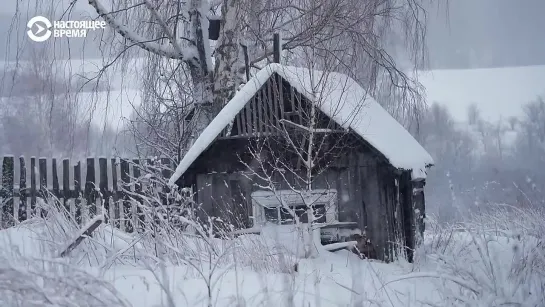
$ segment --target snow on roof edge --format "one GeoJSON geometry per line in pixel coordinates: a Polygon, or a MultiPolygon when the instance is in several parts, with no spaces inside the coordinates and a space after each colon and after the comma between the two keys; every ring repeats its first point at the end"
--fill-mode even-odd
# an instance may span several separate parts
{"type": "MultiPolygon", "coordinates": [[[[348,126],[385,156],[392,165],[400,169],[412,170],[412,180],[422,179],[426,177],[425,169],[434,163],[430,155],[412,136],[408,131],[372,98],[352,79],[345,75],[338,73],[330,73],[333,79],[339,78],[346,81],[350,84],[348,88],[342,88],[352,97],[359,96],[366,101],[366,109],[375,116],[373,126],[369,123],[356,125],[351,121],[348,126]],[[380,133],[387,133],[386,138],[380,133]],[[413,148],[411,156],[409,148],[413,148]]],[[[201,153],[205,151],[221,132],[226,127],[273,74],[277,73],[311,101],[315,100],[312,94],[305,90],[305,85],[300,78],[310,71],[304,68],[290,67],[274,63],[268,65],[262,69],[239,90],[235,95],[204,130],[184,156],[169,181],[170,186],[175,183],[198,157],[201,153]]],[[[343,114],[333,113],[321,104],[320,109],[339,124],[344,126],[343,114]]],[[[348,118],[354,114],[353,110],[348,109],[348,118]]],[[[327,96],[325,100],[337,100],[337,97],[331,97],[327,96]]],[[[313,71],[313,73],[322,74],[323,72],[313,71]]],[[[346,96],[343,91],[342,96],[346,96]]]]}
{"type": "Polygon", "coordinates": [[[169,180],[169,185],[173,185],[206,148],[212,143],[221,132],[235,117],[252,97],[256,94],[259,89],[268,79],[274,72],[274,71],[267,66],[261,70],[240,89],[235,95],[203,131],[181,160],[174,173],[169,180]]]}

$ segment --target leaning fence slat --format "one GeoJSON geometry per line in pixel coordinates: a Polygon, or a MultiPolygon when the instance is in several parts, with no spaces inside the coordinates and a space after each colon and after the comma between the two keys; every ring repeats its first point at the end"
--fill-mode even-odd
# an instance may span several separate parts
{"type": "Polygon", "coordinates": [[[26,178],[26,167],[25,160],[24,156],[19,158],[20,163],[19,168],[20,166],[20,178],[19,189],[20,193],[19,208],[19,213],[18,217],[20,222],[27,220],[27,201],[26,178]]]}
{"type": "Polygon", "coordinates": [[[82,229],[80,231],[75,240],[74,240],[61,252],[60,257],[65,257],[69,255],[71,251],[75,249],[84,239],[91,236],[92,232],[98,228],[103,221],[103,216],[99,215],[98,215],[91,220],[88,225],[87,225],[82,229]]]}
{"type": "Polygon", "coordinates": [[[6,156],[3,158],[2,169],[2,190],[0,198],[0,205],[4,204],[3,205],[2,210],[2,218],[1,222],[2,226],[12,225],[13,221],[14,213],[14,203],[13,199],[14,183],[14,158],[10,156],[6,156]]]}

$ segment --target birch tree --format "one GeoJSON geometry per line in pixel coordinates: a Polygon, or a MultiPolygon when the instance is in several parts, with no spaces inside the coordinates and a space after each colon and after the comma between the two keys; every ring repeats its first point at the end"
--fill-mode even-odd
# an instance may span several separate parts
{"type": "MultiPolygon", "coordinates": [[[[377,97],[379,91],[395,94],[388,109],[407,122],[406,117],[416,117],[422,105],[417,84],[400,69],[392,54],[406,50],[403,69],[408,69],[407,58],[415,68],[424,62],[425,48],[424,44],[426,13],[422,5],[429,0],[371,0],[362,2],[353,0],[169,0],[88,0],[89,8],[109,25],[105,35],[93,35],[86,44],[98,44],[104,58],[104,69],[120,68],[126,74],[137,74],[139,81],[143,81],[143,96],[149,112],[135,113],[135,118],[146,123],[148,131],[135,135],[139,142],[154,139],[148,146],[152,150],[159,141],[163,147],[175,148],[179,159],[187,147],[232,96],[245,79],[245,50],[247,50],[247,61],[253,72],[269,62],[272,55],[272,33],[281,33],[284,64],[299,65],[304,50],[314,44],[317,69],[322,69],[320,59],[326,57],[335,59],[336,70],[350,75],[377,97]],[[144,56],[144,69],[123,70],[135,63],[130,60],[136,56],[144,56]],[[209,40],[209,27],[218,23],[220,31],[216,40],[209,40]],[[185,123],[181,118],[191,119],[185,123]],[[168,120],[169,126],[163,124],[168,120]]],[[[35,0],[34,14],[46,14],[59,9],[52,1],[35,0]]],[[[71,18],[74,2],[62,13],[55,16],[66,20],[71,18]]]]}
{"type": "MultiPolygon", "coordinates": [[[[277,0],[271,1],[255,0],[190,0],[185,2],[176,0],[113,0],[109,6],[104,0],[88,0],[96,13],[108,23],[114,35],[103,42],[104,47],[109,48],[114,60],[143,52],[147,55],[147,74],[142,78],[154,78],[158,81],[145,87],[147,102],[161,103],[167,99],[173,100],[184,119],[188,108],[194,108],[194,115],[185,132],[175,137],[186,139],[198,135],[244,81],[244,49],[248,49],[248,62],[251,68],[257,69],[269,61],[272,54],[272,33],[281,33],[283,38],[282,46],[286,62],[297,64],[304,50],[313,42],[319,41],[321,45],[313,47],[317,58],[326,56],[335,58],[337,69],[353,76],[371,90],[377,88],[377,80],[391,84],[390,90],[408,93],[417,91],[410,79],[396,67],[394,59],[385,51],[386,39],[392,33],[403,33],[400,43],[410,50],[416,63],[423,59],[424,47],[423,43],[425,14],[418,0],[373,0],[364,2],[349,0],[277,0]],[[219,38],[215,41],[209,40],[209,26],[219,20],[220,27],[219,38]]],[[[402,104],[410,105],[415,104],[415,100],[403,100],[402,104]]],[[[187,145],[180,145],[180,155],[187,145]]],[[[180,140],[173,141],[181,144],[180,140]]]]}

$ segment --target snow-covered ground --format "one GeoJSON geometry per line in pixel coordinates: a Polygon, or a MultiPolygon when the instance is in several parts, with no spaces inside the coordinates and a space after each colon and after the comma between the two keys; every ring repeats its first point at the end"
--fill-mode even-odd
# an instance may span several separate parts
{"type": "MultiPolygon", "coordinates": [[[[266,306],[288,306],[287,301],[292,294],[296,306],[352,306],[356,297],[355,291],[361,292],[361,299],[367,304],[375,302],[379,305],[401,306],[414,305],[423,300],[439,301],[432,280],[420,279],[402,282],[395,282],[384,287],[385,283],[410,272],[410,266],[402,263],[388,264],[360,260],[354,255],[346,251],[335,253],[325,253],[317,259],[298,261],[298,272],[283,273],[270,269],[261,271],[254,268],[242,266],[235,267],[236,261],[211,269],[206,261],[200,261],[187,265],[159,265],[150,260],[148,265],[115,264],[103,270],[98,269],[104,266],[102,260],[89,266],[89,262],[99,258],[88,260],[94,255],[80,256],[79,267],[113,285],[130,306],[168,306],[169,294],[177,306],[208,306],[208,283],[213,282],[211,306],[266,306]]],[[[55,255],[56,250],[43,247],[52,243],[42,241],[46,231],[42,222],[23,225],[0,232],[2,245],[4,253],[13,248],[18,248],[23,255],[34,258],[41,258],[49,253],[55,255]]],[[[101,228],[100,235],[95,238],[114,252],[126,248],[132,237],[111,230],[107,225],[101,228]]],[[[125,253],[132,254],[134,249],[130,249],[125,253]]]]}
{"type": "Polygon", "coordinates": [[[22,306],[70,306],[59,302],[63,299],[77,301],[78,306],[371,306],[544,306],[545,275],[542,239],[543,223],[534,213],[524,214],[515,212],[520,221],[514,221],[506,211],[498,211],[505,215],[497,215],[495,219],[511,220],[509,227],[490,227],[494,219],[488,218],[461,228],[440,228],[430,222],[424,245],[418,250],[416,264],[410,264],[402,260],[388,264],[370,260],[361,260],[345,250],[334,253],[324,252],[314,259],[299,259],[283,244],[286,240],[250,235],[232,240],[205,240],[190,236],[162,239],[161,244],[143,235],[128,235],[104,224],[66,259],[57,258],[59,253],[77,233],[77,229],[58,215],[50,215],[47,220],[35,219],[0,232],[0,301],[3,306],[15,306],[13,301],[18,299],[22,306]],[[19,295],[8,295],[13,288],[19,295]]]}

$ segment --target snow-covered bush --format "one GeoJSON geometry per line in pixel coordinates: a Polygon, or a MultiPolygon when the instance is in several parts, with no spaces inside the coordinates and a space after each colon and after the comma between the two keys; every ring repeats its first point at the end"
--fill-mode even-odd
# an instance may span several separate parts
{"type": "MultiPolygon", "coordinates": [[[[59,205],[60,201],[51,195],[45,199],[37,198],[37,207],[39,211],[48,212],[42,216],[36,216],[12,228],[5,230],[0,238],[0,243],[15,252],[30,256],[41,255],[48,258],[57,258],[79,235],[82,226],[78,224],[65,208],[59,205]]],[[[109,224],[101,224],[91,235],[84,240],[72,251],[67,259],[74,264],[86,264],[92,266],[98,266],[111,265],[116,261],[126,264],[134,262],[134,253],[129,257],[123,257],[121,251],[127,251],[142,248],[138,236],[125,233],[109,224]]]]}
{"type": "Polygon", "coordinates": [[[0,232],[0,306],[18,306],[130,306],[119,295],[111,283],[103,279],[99,275],[91,274],[86,265],[106,264],[109,254],[129,243],[123,241],[128,239],[125,235],[107,225],[103,225],[93,232],[93,237],[85,239],[66,259],[58,256],[80,231],[79,226],[62,211],[62,207],[56,205],[56,200],[50,198],[46,201],[38,199],[37,205],[42,210],[46,210],[47,214],[43,217],[37,216],[18,225],[0,232]]]}
{"type": "Polygon", "coordinates": [[[99,278],[60,259],[50,259],[42,258],[37,255],[33,257],[14,254],[0,253],[0,305],[7,307],[23,306],[27,307],[50,306],[124,306],[130,306],[110,283],[99,278]]]}
{"type": "Polygon", "coordinates": [[[544,246],[545,234],[544,230],[545,214],[541,209],[521,209],[503,206],[499,206],[494,210],[489,210],[485,213],[473,214],[467,222],[454,226],[440,226],[433,222],[427,234],[425,243],[417,253],[422,272],[412,274],[412,277],[427,277],[442,280],[438,285],[446,306],[545,306],[545,250],[544,246]]]}

